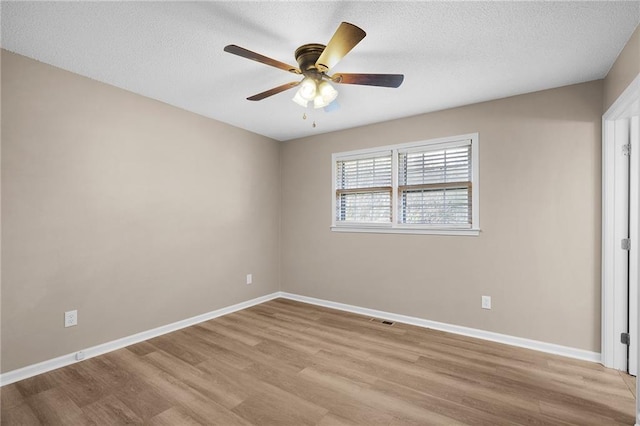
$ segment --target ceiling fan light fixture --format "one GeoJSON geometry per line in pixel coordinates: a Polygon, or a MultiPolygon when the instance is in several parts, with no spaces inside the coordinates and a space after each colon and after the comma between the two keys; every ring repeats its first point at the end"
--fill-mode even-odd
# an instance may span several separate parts
{"type": "Polygon", "coordinates": [[[314,99],[314,108],[323,108],[327,106],[333,102],[337,98],[338,94],[337,90],[327,81],[321,81],[318,86],[317,94],[314,99]]]}
{"type": "Polygon", "coordinates": [[[300,93],[300,90],[298,90],[295,95],[292,99],[292,101],[293,101],[304,108],[307,108],[308,104],[309,101],[303,98],[300,93]]]}
{"type": "Polygon", "coordinates": [[[337,98],[338,94],[337,90],[327,81],[322,81],[318,86],[318,90],[319,94],[327,105],[334,101],[337,98]]]}
{"type": "Polygon", "coordinates": [[[331,102],[327,102],[322,96],[323,95],[318,94],[314,99],[314,108],[323,108],[327,106],[331,102]]]}
{"type": "Polygon", "coordinates": [[[307,77],[301,82],[297,95],[298,93],[304,100],[309,101],[313,100],[316,96],[317,92],[317,85],[315,80],[311,78],[307,77]]]}

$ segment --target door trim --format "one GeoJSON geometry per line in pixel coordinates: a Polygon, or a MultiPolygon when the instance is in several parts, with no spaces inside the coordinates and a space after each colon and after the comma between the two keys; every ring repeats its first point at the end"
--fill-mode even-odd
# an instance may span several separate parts
{"type": "MultiPolygon", "coordinates": [[[[602,345],[601,350],[603,366],[619,369],[626,369],[626,356],[624,365],[620,365],[620,337],[616,332],[618,315],[623,308],[626,312],[626,298],[621,298],[622,293],[615,286],[616,269],[616,254],[620,255],[619,247],[620,242],[615,238],[615,219],[618,213],[615,203],[616,195],[620,198],[621,194],[616,194],[616,186],[615,147],[615,121],[621,119],[640,114],[640,73],[605,113],[602,119],[603,142],[602,147],[602,264],[602,345]]],[[[639,241],[632,242],[632,247],[638,247],[639,241]]],[[[636,256],[640,250],[634,250],[636,256]]],[[[630,220],[638,220],[637,217],[630,220]]]]}
{"type": "MultiPolygon", "coordinates": [[[[636,255],[638,251],[638,242],[640,242],[640,232],[639,234],[640,220],[639,216],[640,204],[640,115],[634,115],[629,120],[629,137],[631,148],[629,159],[629,211],[630,219],[628,223],[630,241],[636,242],[631,247],[630,255],[628,260],[629,264],[628,270],[629,290],[629,332],[630,336],[636,336],[636,340],[640,340],[638,310],[640,307],[640,302],[638,294],[639,287],[640,274],[638,270],[639,266],[640,257],[636,255]],[[635,214],[636,220],[632,220],[635,214]],[[634,309],[630,309],[633,305],[634,309]]],[[[628,368],[629,374],[637,376],[640,362],[639,348],[638,341],[634,342],[636,343],[629,346],[629,364],[628,368]]]]}

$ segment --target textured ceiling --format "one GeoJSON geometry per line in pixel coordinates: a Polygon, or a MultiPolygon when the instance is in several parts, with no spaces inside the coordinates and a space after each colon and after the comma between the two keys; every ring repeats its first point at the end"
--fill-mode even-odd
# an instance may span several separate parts
{"type": "Polygon", "coordinates": [[[1,2],[2,47],[37,60],[279,140],[285,140],[534,91],[603,78],[640,21],[640,2],[217,2],[1,2]],[[287,63],[295,64],[294,50],[305,42],[326,44],[341,21],[351,22],[367,31],[367,37],[331,71],[336,72],[405,73],[405,81],[399,89],[338,85],[340,109],[330,112],[307,109],[308,120],[302,120],[304,109],[291,101],[294,89],[255,103],[244,98],[296,79],[295,75],[223,52],[224,45],[235,44],[287,63]]]}

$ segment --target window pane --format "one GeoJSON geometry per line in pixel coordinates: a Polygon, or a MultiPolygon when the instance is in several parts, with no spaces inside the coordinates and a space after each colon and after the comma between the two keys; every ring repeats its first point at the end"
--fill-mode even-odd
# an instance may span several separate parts
{"type": "Polygon", "coordinates": [[[400,198],[400,219],[402,223],[413,224],[454,225],[462,225],[471,223],[471,214],[469,192],[467,188],[462,188],[458,189],[422,190],[408,190],[402,191],[400,198]]]}
{"type": "Polygon", "coordinates": [[[337,208],[336,217],[338,221],[386,223],[391,222],[391,196],[390,192],[369,192],[367,193],[355,193],[341,194],[337,197],[336,210],[337,208]]]}
{"type": "Polygon", "coordinates": [[[352,189],[391,186],[392,179],[391,156],[389,152],[385,156],[381,156],[349,160],[337,161],[336,186],[337,189],[352,189]]]}
{"type": "Polygon", "coordinates": [[[400,185],[413,185],[439,183],[460,182],[471,181],[471,156],[470,146],[460,147],[429,151],[401,153],[399,157],[399,179],[400,185]]]}
{"type": "Polygon", "coordinates": [[[392,210],[391,204],[392,166],[391,151],[379,153],[374,153],[369,156],[355,159],[340,160],[336,162],[336,218],[338,222],[357,222],[390,223],[392,210]],[[347,192],[341,192],[345,190],[352,190],[347,192]]]}
{"type": "Polygon", "coordinates": [[[466,145],[454,147],[437,149],[430,149],[426,146],[424,150],[417,151],[401,152],[398,158],[398,180],[401,187],[398,210],[399,223],[435,225],[471,225],[471,202],[469,190],[471,183],[471,145],[466,145]],[[465,183],[459,187],[451,187],[451,183],[465,183]]]}

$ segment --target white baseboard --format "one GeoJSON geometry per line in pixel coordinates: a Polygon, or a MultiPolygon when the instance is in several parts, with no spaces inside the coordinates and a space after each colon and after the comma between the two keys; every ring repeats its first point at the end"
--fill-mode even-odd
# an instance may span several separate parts
{"type": "MultiPolygon", "coordinates": [[[[79,349],[84,353],[84,359],[90,358],[100,355],[184,328],[234,312],[280,297],[280,292],[274,292],[274,293],[253,299],[166,325],[125,337],[109,342],[88,348],[79,349]]],[[[76,360],[76,354],[79,352],[75,352],[52,359],[0,374],[0,387],[6,385],[40,374],[66,366],[80,361],[76,360]]]]}
{"type": "Polygon", "coordinates": [[[466,327],[444,323],[408,316],[324,300],[280,291],[280,297],[321,306],[359,314],[398,322],[452,333],[496,342],[576,359],[600,363],[602,358],[600,353],[539,341],[466,327]]]}

